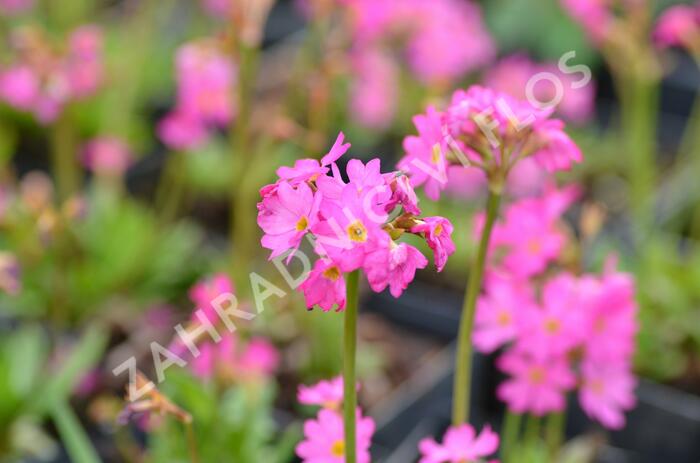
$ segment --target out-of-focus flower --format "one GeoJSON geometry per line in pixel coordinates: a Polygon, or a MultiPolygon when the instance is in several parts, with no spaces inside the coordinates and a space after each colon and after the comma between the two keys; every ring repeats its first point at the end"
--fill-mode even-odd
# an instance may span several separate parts
{"type": "Polygon", "coordinates": [[[537,360],[521,352],[511,351],[502,355],[498,360],[499,368],[512,376],[498,387],[497,392],[498,397],[507,403],[509,409],[517,413],[531,412],[539,417],[548,413],[563,411],[566,405],[565,392],[573,388],[576,383],[575,377],[564,357],[557,357],[544,360],[537,360]]]}
{"type": "Polygon", "coordinates": [[[208,379],[214,376],[234,381],[254,381],[267,378],[276,370],[279,364],[279,354],[270,342],[262,338],[254,338],[246,343],[231,333],[225,333],[219,342],[208,341],[199,346],[200,355],[194,357],[191,364],[191,370],[197,376],[204,379],[208,379]]]}
{"type": "Polygon", "coordinates": [[[34,214],[38,214],[50,206],[53,200],[53,196],[54,190],[52,181],[45,173],[37,171],[33,171],[26,174],[22,179],[20,183],[20,197],[24,206],[34,214]]]}
{"type": "Polygon", "coordinates": [[[560,71],[555,63],[537,63],[530,60],[527,56],[520,54],[505,57],[489,70],[484,77],[484,85],[498,91],[504,92],[516,98],[523,100],[527,98],[527,89],[529,80],[541,73],[546,73],[547,78],[538,79],[532,88],[534,98],[539,102],[545,103],[553,100],[561,88],[561,99],[555,111],[568,121],[576,123],[586,123],[593,114],[595,94],[595,85],[591,82],[581,88],[574,88],[573,84],[577,79],[577,74],[568,74],[560,71]],[[554,84],[555,79],[560,84],[554,84]]]}
{"type": "Polygon", "coordinates": [[[236,78],[236,67],[232,60],[221,48],[218,42],[203,40],[186,44],[178,50],[176,60],[177,101],[174,109],[159,123],[158,134],[162,141],[172,148],[179,150],[189,150],[199,148],[207,139],[211,128],[228,125],[235,115],[234,85],[236,78]]]}
{"type": "Polygon", "coordinates": [[[230,278],[225,273],[217,273],[196,283],[190,290],[189,295],[190,299],[195,305],[197,309],[201,309],[209,322],[214,323],[218,320],[218,316],[213,304],[216,299],[222,295],[235,293],[234,287],[230,278]]]}
{"type": "Polygon", "coordinates": [[[128,168],[132,161],[132,155],[127,145],[121,139],[114,137],[102,137],[94,139],[87,143],[84,149],[82,159],[85,166],[95,173],[110,176],[122,176],[128,168]]]}
{"type": "Polygon", "coordinates": [[[610,8],[613,2],[606,0],[562,0],[562,5],[572,17],[575,20],[579,23],[593,41],[597,43],[603,41],[608,34],[615,21],[615,16],[610,8]]]}
{"type": "Polygon", "coordinates": [[[636,402],[634,391],[636,380],[629,365],[624,363],[616,364],[599,364],[584,362],[581,369],[583,379],[579,393],[579,398],[582,408],[590,418],[595,419],[608,428],[613,429],[621,429],[625,424],[624,411],[633,408],[636,402]]]}
{"type": "Polygon", "coordinates": [[[314,405],[333,410],[340,410],[343,401],[344,393],[343,387],[344,383],[342,377],[337,377],[330,380],[323,380],[311,386],[300,385],[298,389],[297,399],[299,403],[306,405],[314,405]]]}
{"type": "Polygon", "coordinates": [[[21,291],[20,268],[19,263],[14,254],[7,252],[0,252],[0,290],[10,295],[16,295],[21,291]]]}
{"type": "Polygon", "coordinates": [[[477,435],[473,427],[467,423],[462,425],[450,427],[445,434],[442,445],[431,438],[424,439],[418,444],[421,455],[420,463],[450,463],[479,462],[484,458],[495,453],[499,444],[499,437],[488,425],[477,435]]]}
{"type": "Polygon", "coordinates": [[[696,47],[700,47],[700,1],[693,5],[675,5],[666,9],[660,17],[655,27],[653,35],[655,42],[661,47],[679,46],[691,48],[696,47]]]}
{"type": "MultiPolygon", "coordinates": [[[[345,444],[343,419],[337,412],[327,409],[322,409],[315,420],[307,420],[304,425],[304,440],[296,446],[296,454],[306,463],[340,463],[344,461],[345,444]]],[[[370,463],[369,449],[371,445],[371,441],[375,428],[375,424],[371,417],[363,417],[358,408],[356,425],[357,463],[370,463]]]]}
{"type": "Polygon", "coordinates": [[[382,128],[388,127],[392,122],[396,108],[398,96],[398,67],[391,57],[374,48],[357,52],[352,56],[352,62],[354,79],[351,84],[350,105],[353,117],[360,124],[367,127],[382,128]]]}
{"type": "Polygon", "coordinates": [[[89,97],[98,90],[103,81],[102,32],[97,26],[87,25],[78,28],[71,33],[67,40],[68,44],[65,51],[57,51],[41,31],[29,28],[23,28],[16,31],[11,42],[14,46],[12,59],[9,65],[0,71],[0,97],[9,105],[19,110],[32,112],[41,123],[52,123],[60,114],[67,103],[89,97]]]}
{"type": "Polygon", "coordinates": [[[34,4],[34,0],[0,0],[0,14],[8,16],[12,16],[20,14],[28,11],[33,8],[34,4]]]}

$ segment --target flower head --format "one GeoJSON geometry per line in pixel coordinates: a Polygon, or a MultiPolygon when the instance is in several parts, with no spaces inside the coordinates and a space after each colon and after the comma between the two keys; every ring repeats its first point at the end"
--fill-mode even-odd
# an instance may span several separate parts
{"type": "Polygon", "coordinates": [[[120,139],[112,137],[102,137],[91,140],[85,147],[83,157],[84,164],[91,170],[96,173],[111,176],[122,176],[129,166],[132,160],[131,154],[127,145],[120,139]]]}
{"type": "Polygon", "coordinates": [[[308,405],[314,405],[333,410],[339,410],[342,404],[344,396],[344,383],[342,377],[337,377],[330,380],[323,380],[314,385],[310,386],[300,385],[298,390],[297,399],[301,404],[308,405]]]}
{"type": "Polygon", "coordinates": [[[460,426],[450,427],[445,434],[442,444],[437,443],[433,438],[423,439],[419,444],[421,456],[419,463],[475,463],[496,452],[499,444],[498,435],[487,425],[477,436],[473,427],[467,423],[460,426]]]}
{"type": "MultiPolygon", "coordinates": [[[[305,439],[296,446],[296,454],[306,463],[343,463],[345,459],[345,444],[343,418],[337,412],[327,409],[322,409],[315,420],[307,420],[304,425],[304,433],[305,439]]],[[[370,463],[370,458],[369,450],[376,423],[371,418],[362,416],[358,409],[357,416],[356,429],[357,433],[356,440],[357,463],[370,463]]]]}
{"type": "Polygon", "coordinates": [[[690,47],[700,45],[700,1],[693,5],[674,5],[665,10],[657,22],[653,35],[655,42],[661,47],[677,46],[686,47],[690,47]]]}

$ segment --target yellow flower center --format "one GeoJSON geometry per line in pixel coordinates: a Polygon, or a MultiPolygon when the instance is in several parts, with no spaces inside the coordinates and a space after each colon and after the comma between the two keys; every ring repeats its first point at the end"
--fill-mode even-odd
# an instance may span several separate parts
{"type": "Polygon", "coordinates": [[[345,445],[343,440],[337,440],[332,444],[331,449],[331,454],[336,457],[343,457],[344,455],[345,445]]]}
{"type": "Polygon", "coordinates": [[[597,395],[602,395],[604,392],[604,384],[601,380],[597,379],[590,381],[589,386],[593,393],[597,395]]]}
{"type": "Polygon", "coordinates": [[[536,366],[531,368],[528,376],[530,381],[534,384],[540,384],[544,382],[545,378],[545,372],[543,368],[539,367],[536,366]]]}
{"type": "Polygon", "coordinates": [[[308,220],[306,216],[302,216],[296,224],[296,230],[299,231],[303,231],[307,229],[308,225],[308,220]]]}
{"type": "Polygon", "coordinates": [[[441,223],[440,223],[435,227],[434,232],[434,236],[436,237],[440,236],[443,231],[443,228],[441,223]]]}
{"type": "Polygon", "coordinates": [[[556,334],[560,329],[561,326],[560,321],[554,318],[550,318],[545,321],[544,326],[545,331],[550,334],[556,334]]]}
{"type": "Polygon", "coordinates": [[[323,276],[327,279],[334,281],[338,280],[341,274],[340,271],[337,266],[332,266],[334,267],[330,267],[323,272],[323,276]]]}
{"type": "Polygon", "coordinates": [[[435,144],[432,151],[431,160],[434,164],[438,165],[441,159],[441,149],[439,145],[440,144],[435,144]]]}
{"type": "Polygon", "coordinates": [[[511,315],[506,310],[499,312],[499,313],[497,317],[497,324],[501,326],[506,326],[510,324],[511,322],[511,315]]]}
{"type": "Polygon", "coordinates": [[[357,242],[365,242],[367,239],[367,230],[360,220],[356,220],[347,227],[347,232],[350,240],[357,242]]]}
{"type": "Polygon", "coordinates": [[[535,238],[528,241],[527,246],[527,250],[532,254],[537,254],[541,252],[542,246],[539,240],[535,238]]]}

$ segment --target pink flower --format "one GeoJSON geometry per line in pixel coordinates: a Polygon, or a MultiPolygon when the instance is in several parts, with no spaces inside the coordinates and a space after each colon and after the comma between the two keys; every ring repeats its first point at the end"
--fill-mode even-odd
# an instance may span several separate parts
{"type": "Polygon", "coordinates": [[[432,438],[423,439],[419,444],[421,455],[420,463],[475,463],[496,452],[499,444],[499,437],[487,424],[478,436],[472,426],[468,424],[450,427],[445,434],[443,443],[439,444],[432,438]]]}
{"type": "MultiPolygon", "coordinates": [[[[569,74],[561,72],[555,63],[537,63],[530,60],[526,55],[516,54],[504,58],[486,73],[484,80],[486,86],[505,93],[522,100],[526,99],[528,82],[539,73],[549,73],[559,81],[563,92],[561,100],[557,107],[557,113],[566,119],[578,123],[583,123],[589,120],[593,113],[595,93],[595,85],[590,83],[580,88],[574,88],[573,84],[578,78],[577,73],[569,74]]],[[[557,90],[554,83],[548,79],[539,79],[533,88],[533,94],[537,101],[543,103],[551,101],[556,95],[557,90]]]]}
{"type": "Polygon", "coordinates": [[[305,297],[307,307],[311,308],[317,305],[324,311],[330,311],[335,305],[338,311],[344,310],[346,301],[346,291],[345,280],[341,271],[338,267],[329,260],[319,259],[307,278],[299,287],[305,297]]]}
{"type": "Polygon", "coordinates": [[[229,57],[212,45],[207,43],[190,43],[183,46],[178,50],[176,60],[178,91],[178,108],[204,123],[223,126],[229,123],[233,117],[234,99],[233,91],[236,72],[234,64],[229,57]]]}
{"type": "Polygon", "coordinates": [[[421,214],[421,211],[418,205],[418,199],[408,176],[402,175],[396,171],[385,175],[385,179],[392,189],[393,194],[390,201],[387,205],[387,210],[391,210],[399,204],[402,206],[405,212],[417,216],[421,214]]]}
{"type": "Polygon", "coordinates": [[[694,6],[686,5],[677,5],[670,7],[663,12],[656,25],[653,36],[655,41],[660,47],[679,46],[687,46],[700,38],[700,2],[694,6]]]}
{"type": "Polygon", "coordinates": [[[434,0],[430,2],[417,2],[413,5],[415,20],[418,25],[414,34],[409,38],[407,49],[409,66],[423,82],[440,82],[454,80],[484,65],[495,56],[495,45],[483,23],[479,6],[471,1],[451,0],[434,0]]]}
{"type": "Polygon", "coordinates": [[[191,369],[193,374],[203,379],[209,379],[217,375],[228,380],[255,381],[266,378],[273,374],[279,364],[279,354],[270,342],[262,338],[253,338],[246,345],[232,333],[226,332],[218,343],[211,341],[204,342],[198,347],[201,355],[194,357],[191,361],[191,369]]]}
{"type": "Polygon", "coordinates": [[[206,12],[211,16],[215,18],[224,18],[229,16],[232,8],[233,0],[202,0],[202,2],[206,12]]]}
{"type": "MultiPolygon", "coordinates": [[[[343,419],[340,415],[333,411],[323,408],[319,413],[316,420],[307,420],[304,425],[305,440],[296,446],[296,453],[304,463],[343,463],[345,459],[344,454],[345,448],[343,419]]],[[[375,428],[374,421],[368,417],[363,417],[358,409],[356,426],[357,436],[357,463],[370,463],[369,449],[371,445],[371,441],[375,428]]]]}
{"type": "Polygon", "coordinates": [[[23,13],[33,8],[34,4],[34,0],[0,0],[0,13],[7,16],[11,16],[23,13]]]}
{"type": "Polygon", "coordinates": [[[385,129],[390,125],[393,119],[398,98],[398,77],[399,71],[393,60],[385,54],[375,49],[369,49],[354,54],[352,58],[352,64],[354,72],[354,78],[351,85],[351,97],[350,102],[353,118],[361,125],[375,129],[385,129]]]}
{"type": "Polygon", "coordinates": [[[103,80],[103,66],[102,51],[103,47],[102,32],[97,26],[87,25],[75,29],[69,38],[69,53],[67,59],[65,74],[70,87],[72,96],[76,98],[83,98],[92,95],[99,87],[103,80]]]}
{"type": "Polygon", "coordinates": [[[278,368],[280,361],[280,357],[279,353],[272,343],[266,339],[261,337],[253,337],[248,343],[246,348],[240,352],[236,364],[236,368],[240,375],[249,379],[264,378],[272,375],[278,368]]]}
{"type": "Polygon", "coordinates": [[[429,247],[433,250],[435,262],[438,272],[442,271],[447,261],[448,257],[454,253],[456,248],[452,239],[453,226],[447,218],[439,217],[426,217],[419,223],[411,229],[411,233],[423,233],[429,247]]]}
{"type": "Polygon", "coordinates": [[[209,136],[205,126],[198,119],[187,113],[175,111],[170,113],[158,123],[157,129],[159,138],[167,145],[172,148],[178,150],[192,150],[201,147],[209,136]]]}
{"type": "Polygon", "coordinates": [[[12,296],[19,294],[22,288],[20,268],[19,262],[14,254],[7,252],[0,252],[0,291],[4,292],[12,296]]]}
{"type": "Polygon", "coordinates": [[[314,385],[310,386],[300,385],[298,390],[297,399],[301,404],[308,405],[314,405],[333,410],[339,410],[342,404],[344,396],[343,381],[343,377],[337,377],[330,380],[323,380],[314,385]]]}
{"type": "Polygon", "coordinates": [[[382,243],[366,256],[364,267],[370,285],[375,292],[381,292],[389,285],[391,295],[398,298],[414,278],[416,270],[425,268],[428,262],[418,249],[405,243],[395,244],[392,240],[386,248],[382,243]]]}
{"type": "Polygon", "coordinates": [[[122,140],[112,137],[102,137],[91,140],[84,148],[83,161],[86,167],[96,173],[112,176],[122,176],[132,162],[132,157],[128,147],[122,140]]]}
{"type": "Polygon", "coordinates": [[[223,273],[217,273],[211,277],[201,280],[190,289],[189,294],[191,301],[195,304],[197,308],[202,310],[209,321],[214,323],[218,320],[218,316],[212,302],[220,296],[226,294],[234,294],[234,289],[233,284],[228,276],[223,273]]]}
{"type": "Polygon", "coordinates": [[[504,354],[498,359],[498,368],[513,376],[498,387],[497,394],[500,399],[506,402],[511,410],[517,413],[529,412],[539,416],[564,410],[566,405],[565,392],[574,387],[576,380],[567,363],[566,358],[558,357],[541,360],[537,360],[528,356],[521,352],[512,351],[504,354]]]}
{"type": "Polygon", "coordinates": [[[258,215],[258,224],[265,233],[261,240],[262,247],[272,250],[270,260],[289,250],[296,250],[307,232],[318,223],[318,216],[320,204],[322,198],[321,194],[314,194],[306,183],[299,183],[295,188],[285,182],[281,182],[275,193],[264,198],[260,204],[258,215]]]}
{"type": "Polygon", "coordinates": [[[40,84],[39,79],[30,67],[21,65],[10,68],[0,74],[0,96],[10,105],[21,110],[32,110],[40,91],[40,84]]]}
{"type": "Polygon", "coordinates": [[[585,310],[579,306],[581,295],[577,278],[571,275],[563,273],[546,282],[543,289],[542,308],[532,307],[522,313],[522,326],[518,340],[518,348],[538,359],[563,356],[584,340],[586,325],[585,310]]]}
{"type": "Polygon", "coordinates": [[[522,282],[495,274],[490,274],[486,280],[486,292],[478,299],[473,338],[474,345],[482,352],[491,353],[506,343],[516,340],[521,330],[521,319],[523,314],[536,309],[536,305],[531,291],[527,284],[522,282]]]}
{"type": "Polygon", "coordinates": [[[615,22],[615,16],[611,10],[609,0],[562,0],[562,5],[567,12],[579,23],[589,36],[596,44],[604,41],[615,22]]]}
{"type": "Polygon", "coordinates": [[[603,425],[611,429],[620,429],[624,427],[625,423],[624,411],[633,408],[636,402],[634,392],[636,381],[630,370],[629,364],[598,364],[585,362],[582,367],[583,380],[579,394],[581,406],[588,416],[599,421],[603,425]]]}
{"type": "Polygon", "coordinates": [[[398,168],[409,175],[412,184],[416,187],[424,185],[426,194],[430,199],[438,200],[441,190],[445,189],[447,182],[447,162],[444,154],[447,149],[446,139],[443,134],[442,115],[430,105],[425,114],[415,115],[413,120],[418,132],[418,136],[407,136],[402,143],[406,154],[398,164],[398,168]]]}
{"type": "Polygon", "coordinates": [[[350,143],[344,143],[344,132],[339,132],[334,144],[327,154],[323,156],[320,162],[315,159],[301,159],[296,161],[294,167],[288,167],[284,166],[277,169],[277,174],[282,180],[286,180],[293,185],[310,180],[314,181],[328,172],[328,166],[338,160],[351,147],[350,143]]]}

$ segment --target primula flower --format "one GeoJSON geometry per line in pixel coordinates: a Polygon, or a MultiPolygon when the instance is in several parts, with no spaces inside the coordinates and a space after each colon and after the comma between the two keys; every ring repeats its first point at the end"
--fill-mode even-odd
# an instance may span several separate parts
{"type": "Polygon", "coordinates": [[[410,230],[414,233],[422,233],[429,247],[433,250],[435,262],[438,272],[442,271],[446,263],[449,256],[455,252],[456,248],[451,237],[453,230],[452,224],[446,219],[442,217],[425,217],[410,230]]]}
{"type": "Polygon", "coordinates": [[[500,399],[506,402],[511,410],[517,413],[529,412],[541,417],[547,413],[563,411],[566,405],[565,392],[575,386],[576,380],[565,358],[560,357],[538,360],[520,352],[511,351],[501,356],[498,360],[497,364],[500,369],[513,376],[498,387],[497,394],[500,399]]]}
{"type": "Polygon", "coordinates": [[[398,87],[399,70],[392,58],[374,48],[367,50],[363,50],[352,55],[352,64],[354,71],[354,78],[351,84],[351,93],[350,104],[353,117],[360,125],[377,129],[388,127],[392,123],[398,100],[398,87]]]}
{"type": "Polygon", "coordinates": [[[92,140],[85,145],[82,161],[87,168],[96,173],[111,176],[122,176],[132,161],[132,156],[127,145],[120,139],[113,137],[101,137],[92,140]]]}
{"type": "Polygon", "coordinates": [[[11,16],[17,15],[25,12],[33,8],[34,4],[34,0],[0,0],[0,14],[11,16]]]}
{"type": "Polygon", "coordinates": [[[268,341],[262,338],[253,338],[248,343],[244,343],[232,333],[226,332],[219,342],[208,341],[199,346],[200,354],[192,359],[190,366],[192,373],[203,379],[208,379],[217,376],[231,380],[255,380],[267,378],[276,370],[279,364],[279,354],[273,345],[268,341]]]}
{"type": "Polygon", "coordinates": [[[473,341],[475,345],[481,352],[490,353],[507,343],[516,340],[521,331],[521,319],[523,314],[536,309],[536,305],[532,292],[526,283],[515,279],[498,275],[494,273],[487,276],[485,284],[486,292],[478,299],[475,317],[475,326],[473,334],[473,341]]]}
{"type": "Polygon", "coordinates": [[[562,356],[584,340],[586,324],[585,311],[578,307],[581,297],[578,281],[573,275],[561,274],[546,283],[543,289],[542,302],[542,308],[536,307],[523,311],[521,332],[518,341],[518,348],[539,359],[562,356]]]}
{"type": "Polygon", "coordinates": [[[459,90],[454,93],[450,104],[442,114],[430,106],[425,115],[415,116],[414,121],[420,135],[406,137],[404,141],[405,157],[399,162],[399,167],[408,173],[416,186],[425,184],[426,194],[434,200],[447,185],[446,173],[448,165],[461,165],[466,168],[478,167],[487,174],[491,188],[501,192],[513,168],[522,159],[531,157],[546,170],[552,171],[568,169],[572,163],[582,161],[581,152],[565,133],[563,122],[549,118],[554,108],[538,109],[527,102],[518,100],[507,94],[478,86],[472,86],[467,91],[459,90]]]}
{"type": "Polygon", "coordinates": [[[690,47],[694,44],[700,44],[700,1],[693,6],[689,5],[674,5],[665,10],[657,22],[653,35],[655,42],[661,47],[679,46],[684,47],[690,47]]]}
{"type": "Polygon", "coordinates": [[[609,0],[561,0],[562,5],[572,18],[578,22],[594,43],[599,43],[605,40],[615,23],[615,16],[611,8],[613,2],[609,0]]]}
{"type": "Polygon", "coordinates": [[[588,416],[598,421],[605,426],[611,429],[621,429],[625,423],[624,411],[633,408],[636,402],[634,392],[636,381],[632,373],[629,364],[624,363],[616,364],[599,364],[584,362],[581,369],[583,378],[579,396],[581,407],[588,416]]]}
{"type": "MultiPolygon", "coordinates": [[[[343,419],[337,412],[327,409],[321,409],[316,420],[307,420],[304,425],[304,433],[305,439],[296,446],[296,453],[304,463],[343,463],[345,459],[345,447],[343,419]]],[[[375,424],[371,417],[363,417],[358,408],[356,426],[357,435],[356,440],[357,463],[369,463],[371,459],[369,451],[373,434],[375,430],[375,424]]]]}
{"type": "Polygon", "coordinates": [[[450,427],[445,434],[442,445],[431,438],[423,439],[419,444],[421,455],[420,463],[476,463],[496,452],[499,444],[498,435],[487,425],[477,436],[473,427],[467,423],[456,427],[450,427]]]}
{"type": "Polygon", "coordinates": [[[165,116],[158,124],[157,131],[159,138],[167,145],[171,148],[177,150],[190,150],[198,148],[204,144],[208,137],[208,133],[205,126],[201,121],[189,114],[179,111],[174,111],[165,116]]]}
{"type": "Polygon", "coordinates": [[[345,289],[344,273],[363,269],[373,290],[381,291],[387,287],[397,298],[413,279],[417,269],[427,266],[427,259],[413,246],[396,242],[405,232],[422,236],[434,250],[437,265],[441,270],[446,259],[454,250],[451,235],[453,228],[450,222],[440,217],[421,219],[417,196],[408,178],[398,172],[382,173],[379,158],[364,162],[352,158],[347,164],[344,178],[336,162],[349,148],[341,132],[330,151],[319,161],[307,159],[297,161],[293,167],[278,168],[279,180],[260,189],[261,200],[258,204],[258,223],[265,233],[261,241],[263,246],[272,250],[271,259],[288,251],[295,251],[302,240],[308,235],[319,258],[299,290],[304,293],[308,308],[318,304],[326,312],[335,306],[339,311],[345,308],[345,289]]]}
{"type": "Polygon", "coordinates": [[[330,380],[323,380],[314,385],[310,386],[299,385],[297,399],[299,403],[306,405],[313,405],[332,410],[340,410],[344,396],[344,383],[342,377],[337,377],[330,380]]]}
{"type": "Polygon", "coordinates": [[[322,195],[314,193],[306,183],[299,183],[296,188],[285,182],[281,182],[278,186],[276,192],[264,198],[259,207],[258,223],[265,234],[261,241],[262,246],[272,250],[270,258],[276,257],[289,250],[296,250],[307,232],[318,223],[318,215],[322,195]]]}
{"type": "Polygon", "coordinates": [[[346,287],[342,272],[338,266],[331,261],[326,259],[320,259],[316,261],[313,269],[305,281],[298,287],[303,293],[309,307],[318,306],[325,311],[329,311],[336,305],[338,311],[344,310],[346,301],[346,287]]]}

